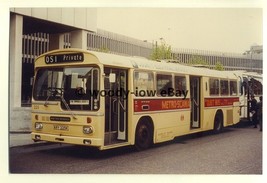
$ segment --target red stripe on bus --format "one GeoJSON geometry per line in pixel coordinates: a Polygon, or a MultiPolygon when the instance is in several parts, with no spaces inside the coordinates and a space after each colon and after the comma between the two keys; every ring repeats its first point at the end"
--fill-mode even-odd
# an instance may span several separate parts
{"type": "Polygon", "coordinates": [[[189,99],[134,99],[134,112],[154,111],[170,110],[179,109],[186,109],[190,108],[190,103],[189,99]]]}
{"type": "MultiPolygon", "coordinates": [[[[174,110],[177,109],[189,109],[190,107],[190,100],[188,99],[134,99],[134,112],[154,111],[174,110]]],[[[205,105],[203,106],[208,107],[226,106],[230,106],[233,105],[234,102],[239,102],[239,98],[238,97],[234,97],[232,98],[206,98],[204,99],[205,105]]]]}
{"type": "Polygon", "coordinates": [[[206,98],[204,99],[205,103],[205,107],[211,107],[222,106],[226,106],[233,105],[234,102],[239,102],[239,98],[238,97],[234,97],[232,98],[206,98]]]}

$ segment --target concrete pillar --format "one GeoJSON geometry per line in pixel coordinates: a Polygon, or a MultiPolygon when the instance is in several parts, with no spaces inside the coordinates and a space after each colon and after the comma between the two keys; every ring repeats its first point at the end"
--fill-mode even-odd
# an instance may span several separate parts
{"type": "Polygon", "coordinates": [[[78,48],[82,49],[87,50],[87,31],[83,30],[75,30],[77,31],[72,31],[71,34],[71,48],[78,48]]]}
{"type": "Polygon", "coordinates": [[[17,15],[11,14],[10,21],[10,46],[9,50],[10,50],[9,54],[10,70],[10,106],[11,108],[16,107],[21,107],[21,92],[22,72],[22,45],[23,25],[23,18],[21,15],[17,15]]]}
{"type": "Polygon", "coordinates": [[[30,114],[31,108],[29,107],[21,107],[21,97],[22,75],[22,48],[23,26],[23,16],[15,14],[11,14],[10,19],[10,41],[9,39],[10,45],[9,50],[10,76],[10,83],[9,87],[10,97],[10,125],[9,123],[10,128],[10,132],[19,132],[21,131],[26,132],[30,131],[31,125],[31,112],[30,114]]]}
{"type": "Polygon", "coordinates": [[[64,48],[64,34],[50,34],[49,37],[49,50],[62,49],[64,48]]]}

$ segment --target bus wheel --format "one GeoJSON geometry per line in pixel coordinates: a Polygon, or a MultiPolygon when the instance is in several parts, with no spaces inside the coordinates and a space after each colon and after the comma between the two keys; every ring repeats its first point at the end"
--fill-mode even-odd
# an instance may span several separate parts
{"type": "Polygon", "coordinates": [[[139,122],[136,129],[135,138],[135,145],[136,147],[139,151],[147,149],[152,146],[153,142],[153,131],[152,127],[150,123],[146,121],[143,121],[139,122]]]}
{"type": "Polygon", "coordinates": [[[217,112],[217,113],[214,120],[214,130],[213,128],[214,133],[217,133],[215,134],[222,132],[223,128],[223,120],[222,113],[221,112],[217,112]]]}

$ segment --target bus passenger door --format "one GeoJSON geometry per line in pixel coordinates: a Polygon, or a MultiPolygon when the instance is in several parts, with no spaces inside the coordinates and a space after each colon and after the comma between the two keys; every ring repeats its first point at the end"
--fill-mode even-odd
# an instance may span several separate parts
{"type": "Polygon", "coordinates": [[[105,145],[113,144],[122,142],[126,140],[127,140],[126,134],[127,122],[127,95],[126,97],[127,91],[127,70],[123,69],[111,68],[105,68],[104,72],[105,72],[106,77],[104,82],[106,94],[105,99],[105,145]],[[110,73],[114,73],[116,77],[114,82],[110,82],[108,77],[110,73]]]}
{"type": "Polygon", "coordinates": [[[190,76],[190,86],[191,110],[191,123],[190,127],[193,128],[200,128],[200,77],[192,76],[190,76]]]}

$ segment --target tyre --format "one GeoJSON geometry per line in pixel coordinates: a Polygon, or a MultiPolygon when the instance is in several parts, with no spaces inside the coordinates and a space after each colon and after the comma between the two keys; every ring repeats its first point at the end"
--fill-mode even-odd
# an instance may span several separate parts
{"type": "Polygon", "coordinates": [[[221,113],[217,113],[214,120],[214,130],[213,128],[214,133],[217,133],[215,134],[222,132],[223,128],[223,119],[221,113]]]}
{"type": "Polygon", "coordinates": [[[139,151],[147,149],[151,147],[153,143],[153,129],[150,123],[145,121],[140,121],[142,122],[139,122],[136,129],[135,138],[135,145],[136,147],[139,151]]]}

